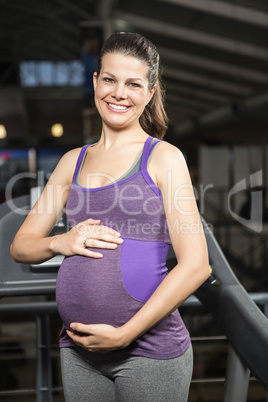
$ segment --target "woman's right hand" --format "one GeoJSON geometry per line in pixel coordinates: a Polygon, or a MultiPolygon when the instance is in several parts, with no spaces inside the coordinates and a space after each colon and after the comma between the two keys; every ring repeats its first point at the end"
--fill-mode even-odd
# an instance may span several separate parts
{"type": "Polygon", "coordinates": [[[88,219],[76,225],[68,232],[54,237],[51,244],[51,247],[56,254],[61,254],[65,256],[80,255],[95,258],[100,258],[104,256],[100,252],[92,251],[92,248],[109,249],[116,249],[118,244],[122,244],[124,239],[120,238],[120,233],[106,226],[100,225],[101,220],[88,219]]]}

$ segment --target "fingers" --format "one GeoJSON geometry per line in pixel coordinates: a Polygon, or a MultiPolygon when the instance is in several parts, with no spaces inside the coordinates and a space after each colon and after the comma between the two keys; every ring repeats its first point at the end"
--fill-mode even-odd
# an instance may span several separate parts
{"type": "Polygon", "coordinates": [[[66,331],[68,335],[73,341],[76,345],[85,349],[89,352],[96,352],[104,354],[114,349],[109,348],[100,348],[94,344],[92,345],[90,340],[90,336],[81,336],[74,333],[72,331],[66,330],[66,331]]]}
{"type": "Polygon", "coordinates": [[[109,227],[101,225],[93,225],[95,226],[91,226],[88,230],[90,237],[103,240],[106,241],[116,241],[119,237],[120,239],[121,234],[113,229],[109,227]]]}
{"type": "Polygon", "coordinates": [[[66,330],[66,331],[68,335],[75,343],[76,344],[81,347],[86,348],[87,345],[85,343],[85,339],[82,339],[85,337],[82,337],[69,330],[66,330]]]}
{"type": "Polygon", "coordinates": [[[123,239],[119,238],[115,240],[111,240],[117,243],[109,243],[107,239],[107,241],[103,241],[92,239],[87,238],[86,245],[85,243],[84,247],[80,253],[81,255],[94,258],[102,258],[103,254],[102,253],[90,250],[90,248],[95,248],[104,249],[115,250],[118,246],[118,244],[122,244],[123,243],[123,239]]]}
{"type": "Polygon", "coordinates": [[[84,338],[86,337],[79,335],[82,334],[86,334],[88,338],[89,335],[90,337],[90,326],[79,323],[71,323],[70,325],[71,331],[67,329],[67,333],[70,338],[77,344],[84,347],[86,346],[85,341],[86,343],[89,341],[84,338]],[[81,333],[79,334],[75,333],[77,332],[81,333]]]}
{"type": "Polygon", "coordinates": [[[122,244],[123,243],[123,239],[122,238],[118,238],[114,239],[106,236],[101,239],[103,240],[99,240],[95,238],[87,238],[85,243],[84,246],[90,248],[100,248],[105,249],[103,248],[112,249],[116,249],[118,245],[122,244]]]}
{"type": "Polygon", "coordinates": [[[101,220],[99,219],[97,220],[90,218],[84,222],[88,223],[86,224],[92,225],[96,225],[100,224],[101,220]]]}
{"type": "Polygon", "coordinates": [[[91,331],[90,325],[86,325],[81,323],[71,323],[70,326],[70,328],[81,333],[85,333],[89,335],[91,331]]]}
{"type": "Polygon", "coordinates": [[[89,351],[93,351],[94,349],[91,344],[92,343],[91,338],[90,330],[90,326],[79,323],[71,323],[69,327],[73,330],[66,330],[66,331],[68,335],[77,345],[86,349],[89,351]],[[85,336],[81,334],[85,334],[87,336],[85,336]]]}
{"type": "Polygon", "coordinates": [[[100,224],[100,222],[102,221],[98,220],[89,219],[85,221],[78,224],[73,228],[75,231],[77,235],[95,239],[114,242],[117,242],[117,239],[120,238],[121,234],[117,231],[109,227],[100,224]]]}
{"type": "Polygon", "coordinates": [[[101,221],[90,218],[80,223],[73,227],[69,233],[72,240],[71,249],[73,254],[77,254],[88,257],[97,258],[101,258],[103,257],[102,253],[98,250],[91,250],[94,249],[108,249],[112,250],[116,248],[124,242],[119,232],[107,226],[101,225],[101,221]]]}
{"type": "Polygon", "coordinates": [[[90,351],[94,352],[105,353],[112,350],[121,349],[128,345],[122,342],[122,336],[121,338],[120,328],[116,328],[110,325],[104,324],[84,324],[75,322],[70,324],[71,329],[67,331],[68,336],[78,345],[90,351]]]}
{"type": "Polygon", "coordinates": [[[99,324],[95,325],[88,325],[80,323],[71,323],[70,326],[71,330],[66,330],[68,335],[77,345],[86,349],[89,351],[97,351],[102,353],[106,353],[106,352],[117,348],[111,341],[109,337],[105,336],[105,333],[115,329],[112,326],[99,324]]]}
{"type": "Polygon", "coordinates": [[[87,257],[94,258],[98,259],[103,257],[103,254],[98,252],[95,252],[87,249],[83,249],[79,252],[79,256],[80,255],[87,257]]]}

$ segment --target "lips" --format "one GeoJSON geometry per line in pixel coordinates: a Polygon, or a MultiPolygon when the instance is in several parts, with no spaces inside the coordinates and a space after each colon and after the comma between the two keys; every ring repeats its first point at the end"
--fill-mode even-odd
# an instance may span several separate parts
{"type": "Polygon", "coordinates": [[[129,110],[130,106],[121,105],[117,105],[112,103],[107,103],[107,105],[109,109],[114,111],[117,112],[125,112],[125,111],[129,110]]]}

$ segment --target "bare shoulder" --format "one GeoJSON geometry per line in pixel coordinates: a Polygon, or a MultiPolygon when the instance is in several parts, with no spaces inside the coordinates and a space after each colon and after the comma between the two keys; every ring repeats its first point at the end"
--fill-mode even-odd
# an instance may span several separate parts
{"type": "Polygon", "coordinates": [[[154,163],[156,164],[163,169],[169,168],[172,166],[176,167],[177,166],[186,167],[186,163],[185,158],[183,154],[180,149],[173,145],[165,141],[161,141],[156,147],[153,156],[154,163]]]}
{"type": "Polygon", "coordinates": [[[51,176],[50,181],[56,180],[56,182],[58,178],[66,183],[71,183],[74,172],[78,158],[82,148],[75,148],[65,153],[61,158],[53,172],[51,176]]]}
{"type": "Polygon", "coordinates": [[[166,187],[168,180],[172,180],[177,185],[188,183],[192,182],[191,181],[188,169],[185,158],[183,154],[180,149],[173,145],[165,141],[161,141],[156,147],[153,153],[151,162],[148,170],[151,176],[161,191],[166,187]]]}
{"type": "Polygon", "coordinates": [[[60,161],[62,163],[76,163],[80,153],[82,149],[81,146],[80,148],[76,148],[66,152],[62,157],[60,161]]]}

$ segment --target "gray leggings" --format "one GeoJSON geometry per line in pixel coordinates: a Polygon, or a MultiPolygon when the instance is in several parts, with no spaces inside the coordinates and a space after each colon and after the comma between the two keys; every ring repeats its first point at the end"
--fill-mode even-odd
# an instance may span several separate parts
{"type": "Polygon", "coordinates": [[[188,394],[192,375],[193,361],[192,346],[181,356],[177,358],[165,360],[152,359],[138,356],[124,356],[120,351],[103,354],[90,353],[80,348],[61,348],[61,354],[62,378],[65,398],[65,402],[167,402],[186,402],[188,398],[188,394]]]}

